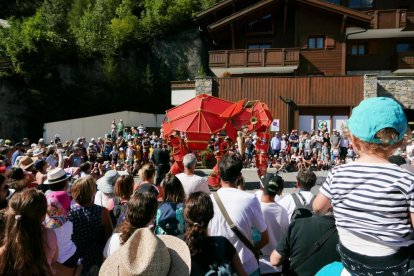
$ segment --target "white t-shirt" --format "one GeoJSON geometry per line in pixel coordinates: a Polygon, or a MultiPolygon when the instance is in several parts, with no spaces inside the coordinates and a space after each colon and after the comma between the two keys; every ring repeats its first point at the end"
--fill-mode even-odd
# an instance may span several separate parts
{"type": "Polygon", "coordinates": [[[210,192],[207,181],[204,178],[197,175],[186,175],[185,173],[181,173],[176,175],[176,176],[181,182],[183,186],[186,196],[187,197],[192,193],[200,191],[205,193],[210,194],[210,192]]]}
{"type": "MultiPolygon", "coordinates": [[[[218,190],[218,194],[231,219],[245,237],[252,241],[252,227],[256,228],[261,233],[267,229],[261,210],[260,204],[256,196],[253,194],[242,191],[235,188],[222,188],[218,190]]],[[[210,235],[213,236],[224,236],[233,244],[241,260],[244,270],[249,274],[257,270],[258,269],[258,265],[254,255],[244,244],[229,227],[218,206],[212,194],[211,197],[214,207],[214,216],[209,225],[210,235]]]]}
{"type": "Polygon", "coordinates": [[[113,233],[107,242],[104,249],[103,254],[104,257],[107,258],[114,252],[120,248],[121,248],[120,233],[113,233]]]}
{"type": "Polygon", "coordinates": [[[260,258],[260,272],[263,274],[270,273],[274,273],[281,272],[281,266],[277,267],[271,265],[270,260],[270,256],[272,252],[276,247],[278,243],[281,239],[283,235],[287,230],[289,225],[289,221],[287,211],[277,203],[268,203],[260,202],[261,208],[267,227],[269,235],[269,242],[264,248],[260,249],[263,254],[260,258]]]}
{"type": "MultiPolygon", "coordinates": [[[[291,194],[287,195],[285,195],[282,199],[278,201],[279,205],[280,205],[287,211],[288,215],[289,223],[292,215],[296,207],[295,201],[294,200],[291,194]]],[[[306,201],[306,203],[301,202],[305,205],[309,204],[312,199],[315,196],[309,191],[300,191],[300,192],[304,197],[306,201]]],[[[299,200],[303,201],[302,200],[300,196],[298,196],[299,200]]]]}
{"type": "Polygon", "coordinates": [[[73,242],[71,238],[73,233],[73,225],[71,221],[66,221],[61,227],[53,229],[56,235],[59,253],[57,260],[58,263],[63,263],[76,253],[76,246],[73,242]]]}

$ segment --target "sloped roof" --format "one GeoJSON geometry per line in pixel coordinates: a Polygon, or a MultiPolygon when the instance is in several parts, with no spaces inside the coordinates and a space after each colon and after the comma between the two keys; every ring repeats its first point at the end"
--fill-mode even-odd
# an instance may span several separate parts
{"type": "Polygon", "coordinates": [[[248,15],[257,10],[267,7],[271,5],[274,5],[282,1],[280,0],[262,0],[257,3],[252,5],[247,8],[244,9],[218,21],[208,26],[208,30],[213,30],[221,27],[235,21],[240,19],[248,15]]]}
{"type": "Polygon", "coordinates": [[[224,0],[202,11],[195,15],[195,16],[197,19],[208,15],[213,12],[219,10],[224,7],[231,5],[234,1],[235,0],[224,0]]]}
{"type": "MultiPolygon", "coordinates": [[[[323,10],[329,12],[338,14],[345,15],[349,18],[366,23],[370,22],[371,18],[370,16],[358,11],[342,6],[319,0],[295,0],[291,3],[296,3],[313,7],[317,9],[323,10]]],[[[262,0],[250,6],[249,7],[224,18],[213,23],[208,26],[208,30],[213,30],[218,29],[226,25],[245,17],[251,13],[270,6],[275,5],[283,1],[280,0],[262,0]]],[[[227,1],[219,2],[227,5],[234,0],[225,0],[227,1]]],[[[211,8],[219,9],[220,7],[216,5],[211,8]]],[[[212,12],[209,10],[205,12],[212,12]]]]}

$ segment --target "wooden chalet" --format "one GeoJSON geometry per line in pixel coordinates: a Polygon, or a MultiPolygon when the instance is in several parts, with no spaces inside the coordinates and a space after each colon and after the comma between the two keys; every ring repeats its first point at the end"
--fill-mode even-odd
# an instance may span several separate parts
{"type": "Polygon", "coordinates": [[[224,0],[196,15],[196,20],[202,33],[210,42],[209,67],[215,76],[214,80],[213,93],[219,97],[234,101],[244,98],[261,100],[268,103],[274,117],[280,119],[281,131],[287,131],[293,128],[307,130],[318,128],[318,124],[325,120],[329,129],[338,128],[346,121],[353,107],[364,98],[364,74],[391,75],[414,75],[414,0],[332,0],[328,1],[314,0],[224,0]]]}

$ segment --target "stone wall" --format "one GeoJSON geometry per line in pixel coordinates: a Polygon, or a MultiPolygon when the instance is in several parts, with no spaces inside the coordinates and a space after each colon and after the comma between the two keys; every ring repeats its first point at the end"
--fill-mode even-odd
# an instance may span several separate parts
{"type": "Polygon", "coordinates": [[[390,97],[394,98],[398,101],[407,109],[414,109],[414,76],[386,76],[368,75],[364,75],[364,98],[374,97],[378,96],[385,97],[390,97]]]}
{"type": "Polygon", "coordinates": [[[195,80],[195,87],[196,95],[205,94],[212,95],[213,89],[213,81],[211,77],[196,77],[195,80]]]}
{"type": "Polygon", "coordinates": [[[23,81],[16,80],[15,78],[3,77],[0,80],[0,138],[7,139],[11,139],[14,141],[21,140],[25,136],[27,136],[28,120],[28,116],[35,116],[35,114],[28,115],[27,104],[25,101],[28,92],[26,88],[22,85],[23,81]]]}

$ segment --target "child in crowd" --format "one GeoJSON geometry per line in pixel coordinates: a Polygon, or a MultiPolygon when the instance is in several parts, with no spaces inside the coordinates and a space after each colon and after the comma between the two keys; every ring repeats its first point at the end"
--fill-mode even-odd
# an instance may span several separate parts
{"type": "Polygon", "coordinates": [[[43,182],[48,189],[46,193],[47,205],[47,209],[46,218],[44,222],[46,228],[51,229],[55,232],[57,239],[59,252],[58,255],[57,262],[71,269],[73,274],[75,272],[78,264],[79,257],[77,253],[76,254],[77,249],[71,238],[73,233],[73,223],[67,219],[70,211],[71,199],[66,191],[69,186],[69,177],[62,168],[56,168],[48,172],[47,179],[43,182]]]}
{"type": "Polygon", "coordinates": [[[59,253],[58,254],[57,262],[62,264],[72,270],[72,273],[75,273],[78,263],[79,257],[76,251],[76,247],[71,238],[73,231],[73,223],[67,219],[70,208],[71,199],[65,191],[58,191],[56,192],[51,192],[46,195],[47,203],[48,204],[45,222],[46,228],[53,229],[56,235],[57,239],[59,253]]]}
{"type": "Polygon", "coordinates": [[[354,150],[360,156],[356,161],[333,168],[326,180],[313,204],[313,210],[318,213],[326,213],[332,204],[340,241],[338,248],[342,262],[346,269],[353,275],[410,275],[410,256],[412,252],[411,246],[414,242],[413,236],[414,214],[414,175],[396,165],[389,162],[388,158],[395,150],[403,144],[407,128],[407,120],[401,105],[391,98],[378,97],[364,100],[353,110],[352,115],[348,122],[349,134],[354,150]]]}

